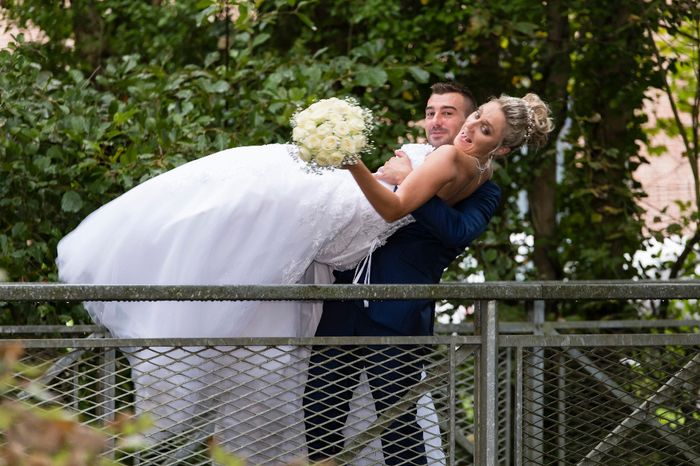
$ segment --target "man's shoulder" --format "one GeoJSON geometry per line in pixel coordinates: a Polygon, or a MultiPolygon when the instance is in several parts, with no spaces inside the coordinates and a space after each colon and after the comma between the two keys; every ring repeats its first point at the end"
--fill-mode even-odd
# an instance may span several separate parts
{"type": "Polygon", "coordinates": [[[482,191],[499,193],[500,195],[501,189],[493,180],[487,180],[481,185],[477,191],[482,191]]]}
{"type": "Polygon", "coordinates": [[[476,191],[466,198],[454,205],[454,208],[461,211],[468,210],[479,206],[490,205],[494,206],[500,204],[502,191],[500,187],[494,182],[490,180],[486,180],[476,191]]]}
{"type": "Polygon", "coordinates": [[[502,190],[493,180],[488,180],[482,184],[476,192],[472,194],[472,197],[482,198],[492,198],[499,202],[501,197],[502,190]]]}

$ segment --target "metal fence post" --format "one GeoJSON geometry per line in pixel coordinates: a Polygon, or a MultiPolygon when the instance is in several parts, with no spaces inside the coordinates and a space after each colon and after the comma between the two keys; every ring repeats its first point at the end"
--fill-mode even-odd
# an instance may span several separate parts
{"type": "Polygon", "coordinates": [[[498,455],[497,444],[497,399],[498,387],[497,366],[498,346],[497,323],[497,309],[495,301],[479,301],[476,316],[476,324],[475,329],[478,335],[481,336],[480,349],[476,356],[475,372],[476,376],[476,420],[475,463],[480,466],[491,466],[496,464],[498,455]]]}
{"type": "MultiPolygon", "coordinates": [[[[544,458],[544,387],[544,348],[532,348],[532,353],[525,372],[525,415],[524,419],[525,423],[523,431],[524,439],[523,444],[524,464],[543,464],[544,458]]],[[[528,303],[528,313],[533,325],[533,335],[544,335],[543,328],[545,317],[545,301],[537,300],[528,303]]]]}
{"type": "Polygon", "coordinates": [[[514,466],[522,466],[523,462],[523,347],[519,345],[516,349],[516,362],[515,401],[514,451],[514,466]]]}
{"type": "Polygon", "coordinates": [[[456,392],[457,361],[456,360],[456,345],[454,341],[450,343],[449,350],[449,397],[448,395],[449,403],[449,430],[448,434],[449,450],[447,465],[456,465],[456,442],[455,438],[456,432],[456,410],[458,398],[456,392]]]}

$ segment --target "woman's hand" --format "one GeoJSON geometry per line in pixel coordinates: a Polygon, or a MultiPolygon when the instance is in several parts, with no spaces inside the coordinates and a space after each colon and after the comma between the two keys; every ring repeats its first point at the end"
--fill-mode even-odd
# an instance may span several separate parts
{"type": "Polygon", "coordinates": [[[400,185],[412,170],[412,164],[407,154],[403,151],[397,150],[394,157],[390,158],[383,166],[379,168],[375,174],[376,178],[393,185],[400,185]]]}

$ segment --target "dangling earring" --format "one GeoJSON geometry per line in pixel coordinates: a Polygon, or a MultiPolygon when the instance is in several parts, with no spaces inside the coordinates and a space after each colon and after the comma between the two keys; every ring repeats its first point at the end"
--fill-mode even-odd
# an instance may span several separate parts
{"type": "Polygon", "coordinates": [[[479,172],[479,175],[477,183],[480,183],[483,173],[491,166],[491,162],[493,158],[493,155],[489,155],[489,157],[487,161],[484,166],[482,166],[478,158],[475,158],[477,164],[477,168],[479,172]]]}

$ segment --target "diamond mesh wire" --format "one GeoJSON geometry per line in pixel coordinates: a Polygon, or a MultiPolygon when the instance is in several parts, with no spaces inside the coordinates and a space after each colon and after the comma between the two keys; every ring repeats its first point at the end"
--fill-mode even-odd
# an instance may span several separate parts
{"type": "MultiPolygon", "coordinates": [[[[124,448],[117,437],[111,437],[106,456],[127,464],[198,465],[213,464],[207,446],[213,441],[229,453],[246,459],[249,464],[286,464],[307,457],[307,445],[334,457],[337,464],[445,464],[449,451],[450,381],[448,349],[443,345],[292,346],[254,346],[144,347],[54,348],[27,348],[22,359],[23,368],[42,364],[49,368],[41,378],[47,396],[38,397],[28,391],[5,393],[2,397],[19,396],[35,406],[57,406],[74,411],[83,423],[103,427],[120,413],[131,412],[151,418],[151,424],[144,434],[147,447],[134,451],[124,448]],[[339,396],[348,404],[345,412],[338,412],[339,396]],[[319,441],[330,445],[327,450],[317,448],[319,441]]],[[[29,382],[29,375],[20,370],[15,377],[21,382],[29,382]]]]}
{"type": "Polygon", "coordinates": [[[655,347],[539,348],[527,348],[523,352],[523,464],[548,465],[700,465],[700,348],[692,346],[659,346],[655,347]]]}
{"type": "MultiPolygon", "coordinates": [[[[457,464],[473,464],[474,457],[475,425],[475,408],[474,403],[476,382],[474,358],[467,358],[458,367],[455,376],[456,391],[455,430],[456,454],[457,464]]],[[[497,366],[498,377],[497,398],[498,441],[497,450],[498,465],[507,465],[511,463],[512,427],[512,392],[511,379],[512,361],[512,348],[505,348],[500,351],[497,366]]]]}
{"type": "MultiPolygon", "coordinates": [[[[337,464],[419,464],[424,455],[428,464],[473,464],[475,359],[472,346],[456,347],[455,372],[449,371],[449,345],[439,345],[299,346],[246,346],[124,347],[115,341],[114,346],[72,349],[63,344],[52,348],[49,343],[25,349],[22,368],[45,364],[41,381],[47,390],[40,396],[28,389],[2,394],[2,398],[18,397],[38,407],[60,406],[74,411],[85,424],[102,426],[123,412],[148,413],[153,423],[146,433],[148,448],[136,451],[125,448],[117,437],[111,437],[106,456],[131,465],[212,465],[207,446],[212,439],[228,451],[249,458],[249,464],[283,464],[306,456],[308,428],[331,449],[337,464]],[[356,384],[360,387],[349,401],[347,420],[335,410],[341,403],[334,398],[356,384]],[[417,421],[422,438],[411,440],[411,422],[417,421]],[[392,406],[385,407],[376,423],[376,400],[392,406]],[[380,434],[387,427],[397,435],[380,434]],[[450,450],[452,434],[457,450],[450,450]],[[307,383],[308,373],[317,383],[307,383]],[[341,429],[333,426],[343,420],[341,429]]],[[[501,347],[498,360],[498,464],[553,465],[700,465],[700,346],[665,346],[522,347],[522,359],[516,360],[515,347],[501,347]]],[[[21,368],[16,378],[27,383],[32,377],[21,368]]]]}

